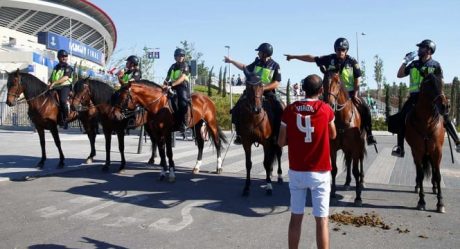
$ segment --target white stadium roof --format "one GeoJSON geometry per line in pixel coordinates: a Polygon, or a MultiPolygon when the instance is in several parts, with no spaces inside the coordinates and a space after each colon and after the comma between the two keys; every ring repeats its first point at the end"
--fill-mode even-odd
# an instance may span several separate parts
{"type": "Polygon", "coordinates": [[[31,35],[37,36],[38,32],[52,32],[68,38],[71,34],[72,39],[77,40],[96,49],[105,54],[107,59],[112,54],[117,42],[117,33],[115,25],[109,16],[97,6],[86,0],[4,0],[0,0],[0,27],[3,27],[31,35]]]}

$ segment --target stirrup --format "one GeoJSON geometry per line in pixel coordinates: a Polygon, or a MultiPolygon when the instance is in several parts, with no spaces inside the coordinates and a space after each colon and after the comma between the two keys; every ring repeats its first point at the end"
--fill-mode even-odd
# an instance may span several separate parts
{"type": "Polygon", "coordinates": [[[368,137],[367,135],[367,144],[368,146],[372,145],[377,144],[377,141],[376,141],[374,136],[373,135],[369,135],[368,137]]]}
{"type": "Polygon", "coordinates": [[[400,157],[404,157],[405,153],[403,148],[402,150],[402,147],[398,146],[395,146],[392,151],[391,155],[394,156],[400,157]]]}
{"type": "Polygon", "coordinates": [[[460,143],[459,143],[455,145],[455,149],[457,153],[460,153],[460,143]]]}

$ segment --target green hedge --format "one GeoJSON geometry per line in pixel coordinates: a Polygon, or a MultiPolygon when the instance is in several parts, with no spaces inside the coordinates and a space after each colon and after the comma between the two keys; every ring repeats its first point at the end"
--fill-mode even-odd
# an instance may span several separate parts
{"type": "Polygon", "coordinates": [[[388,129],[388,127],[386,123],[384,118],[378,118],[376,119],[372,119],[372,129],[375,131],[387,131],[388,129]]]}

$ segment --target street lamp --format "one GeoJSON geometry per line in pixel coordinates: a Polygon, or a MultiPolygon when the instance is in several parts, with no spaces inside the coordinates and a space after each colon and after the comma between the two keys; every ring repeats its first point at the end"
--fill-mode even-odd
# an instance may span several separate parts
{"type": "MultiPolygon", "coordinates": [[[[231,81],[229,85],[230,89],[230,109],[234,108],[233,107],[233,103],[232,88],[232,83],[231,81]]],[[[231,46],[227,45],[225,47],[227,50],[227,57],[230,58],[230,47],[231,46]]],[[[229,77],[231,75],[230,72],[230,63],[228,63],[228,69],[229,75],[228,73],[229,77]]],[[[233,134],[233,128],[231,125],[231,131],[233,134]]]]}
{"type": "MultiPolygon", "coordinates": [[[[356,32],[356,46],[357,52],[356,50],[357,54],[357,58],[358,64],[360,64],[359,57],[359,47],[358,43],[359,45],[358,38],[358,32],[356,32]]],[[[363,35],[367,35],[363,32],[362,31],[360,35],[365,36],[363,35]]]]}

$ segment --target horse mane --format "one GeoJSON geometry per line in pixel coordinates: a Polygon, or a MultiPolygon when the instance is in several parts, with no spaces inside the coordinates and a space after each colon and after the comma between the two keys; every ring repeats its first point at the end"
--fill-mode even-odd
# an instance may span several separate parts
{"type": "MultiPolygon", "coordinates": [[[[24,90],[24,94],[29,98],[31,98],[43,93],[43,92],[47,90],[47,84],[42,81],[35,76],[26,72],[24,72],[20,71],[19,74],[21,78],[21,84],[26,86],[24,90]]],[[[10,87],[16,74],[16,70],[8,74],[7,86],[10,87]]]]}
{"type": "Polygon", "coordinates": [[[113,87],[106,83],[98,80],[92,79],[81,79],[76,82],[74,86],[74,89],[75,95],[83,90],[83,85],[87,82],[91,90],[91,97],[94,104],[97,105],[103,103],[110,103],[112,96],[113,95],[115,91],[113,87]]]}
{"type": "Polygon", "coordinates": [[[135,83],[137,83],[148,86],[156,88],[162,88],[162,86],[152,81],[141,79],[143,80],[135,81],[135,83]]]}

